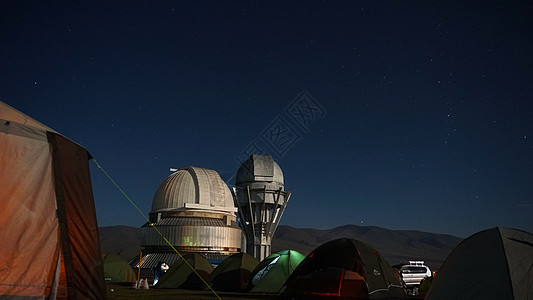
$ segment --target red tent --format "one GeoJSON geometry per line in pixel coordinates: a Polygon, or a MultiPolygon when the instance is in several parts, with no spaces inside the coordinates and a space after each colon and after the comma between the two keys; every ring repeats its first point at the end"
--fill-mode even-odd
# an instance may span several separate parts
{"type": "Polygon", "coordinates": [[[32,119],[4,103],[0,102],[0,220],[2,246],[0,248],[0,299],[105,299],[106,297],[95,210],[88,162],[90,155],[84,148],[44,125],[32,119]]]}

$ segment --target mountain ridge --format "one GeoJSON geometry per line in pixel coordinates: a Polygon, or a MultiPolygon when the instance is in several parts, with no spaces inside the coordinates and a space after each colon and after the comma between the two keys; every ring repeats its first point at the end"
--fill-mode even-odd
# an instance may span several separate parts
{"type": "Polygon", "coordinates": [[[299,251],[306,255],[321,244],[333,239],[342,238],[350,238],[357,239],[368,244],[382,254],[389,263],[393,265],[403,261],[414,260],[423,260],[433,269],[438,269],[447,256],[459,243],[463,239],[451,235],[426,232],[414,230],[392,230],[374,226],[361,226],[350,224],[328,229],[296,228],[288,225],[280,226],[277,231],[272,242],[272,252],[291,247],[299,251]]]}
{"type": "MultiPolygon", "coordinates": [[[[388,262],[392,265],[409,260],[424,260],[431,269],[438,269],[447,256],[463,239],[451,235],[412,230],[392,230],[376,226],[363,226],[348,224],[329,229],[299,228],[288,225],[280,225],[277,229],[272,241],[272,252],[287,249],[294,249],[306,255],[320,245],[328,241],[339,238],[351,238],[359,240],[368,244],[382,254],[388,262]]],[[[141,248],[141,239],[140,228],[121,225],[116,226],[99,227],[101,247],[103,253],[115,253],[129,260],[139,255],[141,248]]]]}

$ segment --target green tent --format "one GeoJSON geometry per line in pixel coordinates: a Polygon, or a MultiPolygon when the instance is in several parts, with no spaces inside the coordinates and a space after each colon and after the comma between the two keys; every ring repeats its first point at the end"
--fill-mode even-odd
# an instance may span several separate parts
{"type": "Polygon", "coordinates": [[[238,292],[247,291],[250,277],[251,274],[259,262],[256,258],[246,253],[236,253],[225,259],[221,264],[216,267],[209,277],[207,281],[213,290],[219,291],[238,292]]]}
{"type": "Polygon", "coordinates": [[[303,260],[286,281],[283,295],[288,298],[295,299],[326,298],[373,299],[402,299],[406,296],[399,280],[399,276],[378,252],[364,243],[354,239],[343,238],[330,241],[321,245],[314,250],[303,260]]]}
{"type": "Polygon", "coordinates": [[[444,299],[533,299],[533,234],[521,230],[499,227],[495,227],[477,233],[462,241],[449,255],[437,273],[425,298],[433,300],[444,299]]]}
{"type": "Polygon", "coordinates": [[[204,280],[205,282],[213,270],[213,267],[205,257],[196,253],[190,253],[183,255],[183,259],[180,258],[177,262],[170,266],[169,270],[161,277],[155,287],[160,288],[165,288],[186,289],[197,290],[205,288],[204,280]]]}
{"type": "Polygon", "coordinates": [[[283,250],[272,254],[259,263],[252,273],[250,279],[251,292],[278,293],[289,276],[305,257],[305,256],[295,250],[283,250]]]}
{"type": "Polygon", "coordinates": [[[109,253],[102,256],[103,260],[104,276],[106,283],[136,283],[136,274],[127,261],[118,255],[109,253]]]}

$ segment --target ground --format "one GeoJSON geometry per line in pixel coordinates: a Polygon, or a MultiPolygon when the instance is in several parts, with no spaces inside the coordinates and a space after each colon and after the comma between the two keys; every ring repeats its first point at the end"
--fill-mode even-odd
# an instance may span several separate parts
{"type": "MultiPolygon", "coordinates": [[[[218,299],[218,298],[226,300],[243,299],[279,299],[278,295],[252,293],[236,293],[218,292],[218,297],[215,295],[210,291],[197,291],[178,289],[159,289],[137,290],[130,286],[116,285],[106,285],[107,294],[108,300],[128,300],[132,299],[139,300],[154,300],[177,299],[189,299],[193,300],[198,299],[218,299]]],[[[424,299],[423,296],[412,296],[405,299],[424,299]]]]}
{"type": "Polygon", "coordinates": [[[256,294],[217,292],[218,297],[211,291],[198,291],[179,289],[159,289],[137,290],[130,286],[118,285],[106,285],[106,288],[108,300],[128,300],[132,299],[141,300],[185,299],[216,299],[220,298],[225,300],[242,299],[278,299],[278,295],[262,294],[256,294]]]}

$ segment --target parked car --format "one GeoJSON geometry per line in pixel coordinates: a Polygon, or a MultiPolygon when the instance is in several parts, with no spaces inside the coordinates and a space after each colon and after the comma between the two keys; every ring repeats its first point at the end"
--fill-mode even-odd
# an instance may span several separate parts
{"type": "Polygon", "coordinates": [[[424,278],[432,276],[432,272],[424,263],[424,261],[409,261],[409,264],[404,264],[406,265],[401,266],[399,270],[403,280],[408,287],[416,286],[420,285],[420,283],[424,278]]]}

